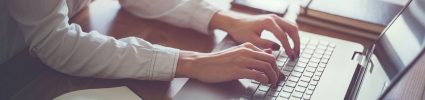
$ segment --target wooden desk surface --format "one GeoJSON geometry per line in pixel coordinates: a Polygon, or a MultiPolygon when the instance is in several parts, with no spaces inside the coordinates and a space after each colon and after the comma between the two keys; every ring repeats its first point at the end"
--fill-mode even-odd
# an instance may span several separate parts
{"type": "MultiPolygon", "coordinates": [[[[126,86],[138,95],[147,100],[154,100],[171,99],[182,87],[188,79],[186,78],[176,78],[171,81],[150,81],[126,79],[115,80],[107,79],[77,77],[63,74],[51,69],[43,64],[35,58],[31,57],[22,58],[16,57],[17,60],[4,65],[11,69],[8,73],[0,73],[0,79],[5,80],[17,80],[6,83],[4,87],[10,89],[18,89],[12,93],[6,93],[8,97],[14,100],[40,100],[51,99],[62,94],[76,90],[107,87],[126,86]],[[20,71],[24,68],[28,70],[20,71]],[[21,64],[21,62],[25,62],[25,64],[21,64]]],[[[121,9],[121,8],[116,0],[97,0],[81,12],[76,16],[72,18],[70,22],[80,24],[83,28],[84,31],[91,31],[95,30],[103,34],[112,36],[116,38],[121,38],[131,36],[139,37],[156,44],[188,50],[203,52],[209,52],[213,49],[217,42],[217,35],[204,35],[195,31],[176,27],[154,20],[144,19],[138,18],[121,9]]],[[[370,40],[345,35],[329,30],[318,28],[301,23],[299,23],[300,30],[313,32],[325,35],[344,39],[360,43],[366,46],[370,45],[370,40]]],[[[259,14],[254,12],[243,9],[233,7],[232,10],[253,14],[259,14]]],[[[26,52],[21,55],[28,55],[26,52]]]]}

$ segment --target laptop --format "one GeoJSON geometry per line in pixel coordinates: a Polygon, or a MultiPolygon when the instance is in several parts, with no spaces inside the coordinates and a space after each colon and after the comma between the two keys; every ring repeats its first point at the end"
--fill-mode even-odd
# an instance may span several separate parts
{"type": "MultiPolygon", "coordinates": [[[[293,60],[289,60],[283,51],[274,51],[273,53],[276,57],[276,62],[279,68],[284,71],[286,78],[279,83],[277,88],[272,88],[267,85],[262,85],[258,82],[248,79],[242,79],[221,83],[205,83],[192,79],[187,82],[179,92],[175,95],[173,99],[182,100],[226,100],[231,99],[264,100],[307,100],[311,99],[316,100],[363,100],[378,99],[384,93],[388,86],[392,87],[392,83],[397,83],[397,81],[390,82],[398,74],[403,73],[409,64],[416,61],[423,50],[425,45],[425,14],[425,2],[422,0],[411,0],[386,28],[377,41],[375,41],[373,46],[369,47],[364,47],[357,43],[311,33],[300,31],[301,43],[301,53],[300,58],[293,60]]],[[[236,45],[238,45],[225,37],[215,50],[219,50],[236,45]]],[[[265,30],[261,37],[275,41],[276,39],[265,30]]]]}

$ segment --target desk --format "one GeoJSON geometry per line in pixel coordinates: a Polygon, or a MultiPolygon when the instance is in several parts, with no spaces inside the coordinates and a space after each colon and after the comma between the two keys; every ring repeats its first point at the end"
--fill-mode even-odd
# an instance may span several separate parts
{"type": "MultiPolygon", "coordinates": [[[[17,89],[8,95],[11,99],[18,100],[42,100],[51,99],[62,94],[72,91],[83,89],[124,86],[127,86],[138,95],[147,100],[154,100],[171,99],[182,87],[187,82],[188,78],[176,78],[171,81],[152,81],[125,79],[113,80],[109,79],[105,79],[78,77],[67,75],[54,70],[44,65],[36,58],[25,56],[23,58],[17,57],[13,58],[12,61],[6,64],[6,70],[2,70],[0,74],[0,79],[5,80],[12,84],[6,85],[13,89],[17,89]],[[8,71],[8,73],[3,73],[4,71],[8,71]]],[[[97,0],[77,15],[71,19],[70,23],[77,23],[81,25],[84,31],[91,31],[95,30],[106,35],[112,36],[116,38],[121,38],[130,36],[134,36],[142,38],[153,43],[176,48],[201,52],[209,52],[213,49],[217,42],[217,37],[221,37],[216,34],[212,35],[205,35],[189,29],[178,28],[155,20],[144,19],[138,18],[121,9],[121,8],[116,0],[97,0]]],[[[366,46],[368,46],[371,40],[362,39],[357,37],[344,35],[334,31],[318,28],[301,23],[299,23],[300,30],[308,31],[330,36],[344,39],[360,43],[366,46]]],[[[260,14],[255,12],[244,9],[233,7],[232,10],[250,14],[260,14]]],[[[25,52],[20,55],[29,55],[25,52]]]]}

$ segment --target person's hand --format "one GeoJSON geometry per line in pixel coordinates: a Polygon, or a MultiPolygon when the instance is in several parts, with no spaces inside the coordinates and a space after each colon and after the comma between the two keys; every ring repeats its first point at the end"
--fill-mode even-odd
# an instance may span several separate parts
{"type": "Polygon", "coordinates": [[[300,41],[298,32],[298,28],[296,24],[288,21],[276,15],[272,14],[264,15],[244,16],[240,17],[231,12],[221,11],[215,14],[212,19],[210,23],[210,28],[212,29],[216,28],[221,29],[228,32],[231,37],[237,42],[242,43],[246,42],[250,42],[257,46],[265,48],[272,48],[273,50],[277,50],[281,47],[279,45],[269,40],[263,39],[260,38],[262,30],[267,30],[273,33],[281,43],[285,49],[285,53],[292,59],[298,57],[300,53],[300,41]],[[288,36],[291,38],[294,44],[294,48],[292,49],[287,38],[288,36]]]}
{"type": "Polygon", "coordinates": [[[222,51],[210,53],[201,53],[186,51],[181,51],[180,54],[176,71],[176,77],[187,77],[196,79],[204,82],[215,83],[228,81],[237,79],[241,79],[246,78],[255,80],[265,84],[267,83],[271,84],[276,85],[278,79],[282,75],[281,71],[277,68],[275,62],[275,57],[270,54],[272,49],[262,50],[250,43],[245,43],[238,46],[233,47],[222,51]]]}

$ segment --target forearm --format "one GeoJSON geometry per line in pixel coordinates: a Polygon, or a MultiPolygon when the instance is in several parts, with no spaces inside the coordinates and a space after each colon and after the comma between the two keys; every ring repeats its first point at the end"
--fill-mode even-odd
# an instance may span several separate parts
{"type": "Polygon", "coordinates": [[[125,38],[118,40],[112,37],[100,34],[95,31],[88,33],[84,32],[78,24],[69,24],[68,22],[66,0],[50,0],[49,4],[45,4],[45,2],[18,0],[13,0],[13,3],[11,0],[10,12],[14,19],[19,25],[19,27],[22,31],[26,42],[29,46],[31,53],[39,58],[43,63],[56,70],[70,75],[91,77],[108,78],[116,79],[119,78],[129,78],[147,80],[170,80],[174,78],[175,68],[177,65],[178,54],[179,50],[152,44],[139,38],[131,37],[125,38]],[[32,9],[41,9],[36,12],[32,9]],[[30,6],[24,6],[27,4],[33,4],[30,6]]]}
{"type": "Polygon", "coordinates": [[[214,13],[218,11],[218,9],[206,2],[202,0],[119,0],[122,7],[123,8],[132,14],[139,17],[144,18],[155,19],[177,26],[186,28],[190,28],[206,34],[208,33],[208,24],[212,17],[214,13]]]}

